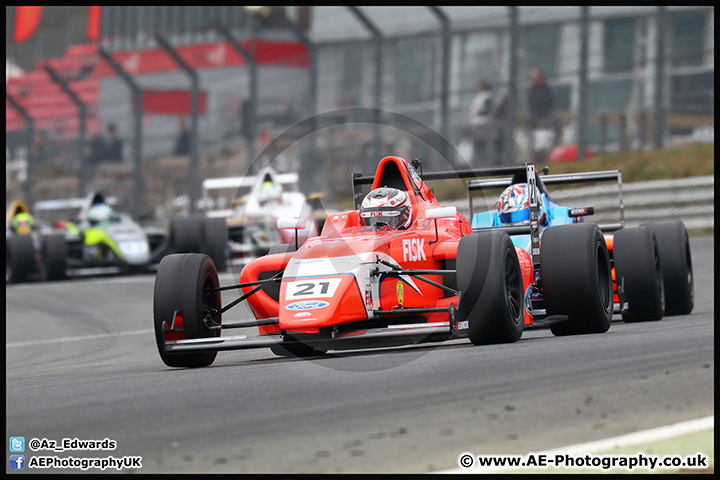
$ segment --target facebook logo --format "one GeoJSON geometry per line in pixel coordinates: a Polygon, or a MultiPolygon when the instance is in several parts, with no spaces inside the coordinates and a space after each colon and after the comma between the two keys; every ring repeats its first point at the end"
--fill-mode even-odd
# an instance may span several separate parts
{"type": "Polygon", "coordinates": [[[11,455],[10,458],[10,469],[13,470],[24,470],[25,460],[25,459],[24,455],[11,455]]]}
{"type": "Polygon", "coordinates": [[[13,452],[24,452],[25,446],[25,441],[24,437],[10,437],[10,451],[13,452]]]}

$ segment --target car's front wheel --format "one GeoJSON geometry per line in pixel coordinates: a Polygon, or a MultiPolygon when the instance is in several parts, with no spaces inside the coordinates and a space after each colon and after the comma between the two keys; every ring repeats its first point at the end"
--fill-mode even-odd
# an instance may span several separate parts
{"type": "Polygon", "coordinates": [[[465,236],[459,242],[457,254],[457,284],[460,294],[456,317],[459,322],[468,321],[468,336],[474,345],[515,342],[520,339],[524,330],[523,291],[522,274],[515,247],[507,233],[499,231],[488,231],[465,236]]]}
{"type": "Polygon", "coordinates": [[[176,254],[165,256],[160,263],[156,276],[154,295],[154,326],[157,345],[161,358],[166,365],[173,367],[204,367],[212,364],[218,352],[205,352],[181,354],[167,354],[163,349],[167,334],[170,339],[190,339],[216,337],[220,336],[220,328],[211,328],[221,325],[221,292],[210,290],[219,287],[218,273],[211,258],[207,254],[190,254],[176,254]],[[170,326],[175,322],[176,332],[166,333],[163,324],[170,326]]]}

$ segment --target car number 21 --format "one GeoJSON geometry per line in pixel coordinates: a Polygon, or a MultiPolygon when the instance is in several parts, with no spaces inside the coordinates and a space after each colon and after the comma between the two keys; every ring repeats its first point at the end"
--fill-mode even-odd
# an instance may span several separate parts
{"type": "Polygon", "coordinates": [[[309,298],[328,298],[333,296],[342,279],[340,278],[325,278],[321,279],[314,279],[288,282],[286,285],[286,291],[285,300],[291,300],[309,298]]]}

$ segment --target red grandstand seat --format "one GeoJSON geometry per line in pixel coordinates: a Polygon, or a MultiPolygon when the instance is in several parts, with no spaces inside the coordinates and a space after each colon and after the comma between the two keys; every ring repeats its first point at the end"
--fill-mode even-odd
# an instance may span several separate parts
{"type": "Polygon", "coordinates": [[[97,54],[97,44],[79,44],[77,45],[73,45],[67,48],[66,51],[65,56],[71,57],[72,56],[93,56],[97,54]]]}

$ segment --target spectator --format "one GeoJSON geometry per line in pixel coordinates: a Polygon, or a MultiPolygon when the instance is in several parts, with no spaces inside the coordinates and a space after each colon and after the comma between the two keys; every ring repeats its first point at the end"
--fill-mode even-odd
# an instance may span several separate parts
{"type": "Polygon", "coordinates": [[[552,118],[554,111],[554,97],[550,88],[547,84],[547,80],[545,75],[541,69],[537,68],[532,68],[530,72],[531,80],[532,84],[528,93],[529,120],[528,124],[529,142],[531,152],[535,152],[535,135],[534,131],[539,128],[547,128],[552,126],[552,118]]]}
{"type": "Polygon", "coordinates": [[[470,114],[470,121],[473,128],[473,155],[476,162],[481,158],[485,156],[487,145],[491,137],[491,130],[493,127],[493,94],[491,85],[487,80],[481,79],[477,83],[478,92],[471,102],[469,114],[470,114]]]}
{"type": "Polygon", "coordinates": [[[86,164],[90,165],[97,164],[105,160],[106,156],[106,146],[105,139],[101,136],[100,132],[95,132],[92,137],[89,143],[87,148],[88,152],[86,156],[86,164]]]}
{"type": "Polygon", "coordinates": [[[105,154],[105,159],[109,161],[116,162],[122,162],[122,140],[116,136],[116,128],[115,124],[109,124],[108,129],[108,137],[106,141],[105,154]]]}
{"type": "Polygon", "coordinates": [[[536,126],[541,122],[550,118],[554,110],[554,97],[552,92],[547,84],[547,80],[543,72],[536,67],[531,70],[531,78],[532,84],[528,95],[530,119],[532,123],[536,126]]]}
{"type": "Polygon", "coordinates": [[[180,118],[178,125],[179,131],[174,150],[173,154],[178,156],[189,154],[190,150],[191,142],[190,134],[186,127],[185,120],[180,118]]]}
{"type": "Polygon", "coordinates": [[[499,94],[496,102],[497,106],[494,115],[496,123],[495,147],[498,160],[497,164],[501,164],[503,156],[506,124],[509,92],[506,86],[499,94]]]}

